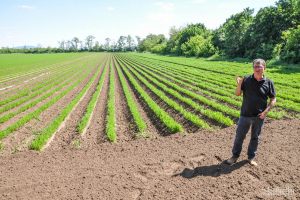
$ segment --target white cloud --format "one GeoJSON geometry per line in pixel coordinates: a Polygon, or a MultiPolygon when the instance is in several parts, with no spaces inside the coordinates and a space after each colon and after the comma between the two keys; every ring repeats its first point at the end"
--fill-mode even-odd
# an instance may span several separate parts
{"type": "Polygon", "coordinates": [[[34,6],[26,5],[19,5],[18,7],[25,10],[32,10],[36,8],[34,6]]]}
{"type": "Polygon", "coordinates": [[[173,3],[169,2],[156,2],[155,5],[159,7],[161,7],[159,8],[165,11],[170,11],[174,9],[175,5],[173,3]]]}
{"type": "Polygon", "coordinates": [[[114,11],[115,9],[115,8],[111,6],[107,6],[109,7],[106,7],[106,10],[110,12],[114,11]]]}

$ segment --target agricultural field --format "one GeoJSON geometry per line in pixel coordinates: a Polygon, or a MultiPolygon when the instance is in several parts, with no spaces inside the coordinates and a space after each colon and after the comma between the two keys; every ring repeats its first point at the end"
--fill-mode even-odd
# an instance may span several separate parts
{"type": "MultiPolygon", "coordinates": [[[[169,135],[175,133],[184,135],[203,130],[211,131],[232,126],[238,121],[242,98],[234,95],[235,85],[235,77],[252,73],[251,63],[245,64],[229,62],[209,61],[201,59],[160,56],[149,54],[127,53],[90,53],[92,54],[14,55],[1,55],[1,73],[0,126],[1,152],[12,152],[28,150],[36,150],[40,151],[46,148],[54,149],[69,146],[79,146],[108,141],[112,142],[125,141],[143,137],[150,138],[169,135]]],[[[297,68],[285,69],[267,66],[267,77],[273,79],[277,90],[277,106],[268,115],[268,120],[299,118],[300,108],[300,73],[289,73],[297,68]]]]}
{"type": "Polygon", "coordinates": [[[124,197],[155,199],[158,192],[162,199],[176,198],[191,193],[190,198],[201,199],[196,194],[209,197],[209,192],[219,184],[229,188],[215,192],[221,198],[231,197],[264,198],[263,194],[257,195],[251,193],[261,187],[281,185],[289,181],[292,186],[299,184],[298,166],[299,142],[298,136],[300,112],[300,68],[294,65],[288,66],[267,66],[266,76],[274,81],[277,94],[277,105],[268,115],[264,134],[271,140],[262,144],[263,157],[258,158],[267,161],[254,171],[250,166],[244,167],[235,173],[230,173],[246,164],[242,160],[232,168],[227,167],[221,168],[217,164],[229,156],[231,146],[242,101],[242,97],[235,96],[235,77],[253,73],[251,63],[216,61],[201,59],[165,56],[143,53],[73,53],[71,54],[54,54],[32,55],[25,54],[0,55],[0,167],[0,186],[0,198],[7,199],[27,196],[27,190],[38,192],[41,198],[87,198],[92,197],[108,199],[124,197]],[[99,193],[95,194],[90,185],[96,186],[99,193]],[[253,182],[253,188],[245,187],[249,182],[253,182]],[[41,179],[44,185],[35,185],[41,179]],[[15,174],[21,173],[19,178],[13,178],[15,174]],[[286,161],[290,163],[289,168],[285,166],[286,161]],[[214,179],[222,174],[228,175],[214,179]],[[238,195],[235,188],[240,188],[238,195]],[[76,193],[70,191],[76,188],[76,193]],[[235,179],[241,180],[238,184],[235,179]],[[26,184],[34,187],[28,188],[26,184]],[[284,163],[278,162],[278,158],[284,163]],[[81,184],[89,188],[83,188],[81,184]]]}

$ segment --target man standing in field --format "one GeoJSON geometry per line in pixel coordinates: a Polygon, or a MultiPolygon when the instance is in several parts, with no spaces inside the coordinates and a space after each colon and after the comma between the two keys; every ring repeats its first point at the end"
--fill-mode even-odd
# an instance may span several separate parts
{"type": "Polygon", "coordinates": [[[250,142],[248,148],[248,162],[254,166],[258,166],[254,159],[255,157],[259,141],[259,138],[264,121],[267,114],[274,105],[275,105],[276,101],[275,94],[276,96],[274,85],[272,81],[264,76],[264,72],[266,69],[266,62],[262,59],[255,59],[253,62],[253,69],[254,73],[249,76],[241,77],[237,77],[237,82],[236,95],[239,96],[243,93],[243,100],[235,138],[232,150],[232,157],[224,162],[230,165],[235,163],[240,155],[242,148],[243,142],[247,133],[251,126],[251,137],[250,142]],[[268,96],[270,99],[269,105],[267,102],[268,96]]]}

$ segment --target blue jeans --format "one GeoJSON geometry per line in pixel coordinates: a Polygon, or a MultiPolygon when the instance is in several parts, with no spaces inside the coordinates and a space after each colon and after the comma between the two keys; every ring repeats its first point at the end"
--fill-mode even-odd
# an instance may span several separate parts
{"type": "Polygon", "coordinates": [[[251,126],[251,137],[248,148],[248,159],[252,159],[255,157],[259,141],[259,138],[264,121],[265,120],[258,118],[260,117],[248,117],[240,116],[237,127],[236,134],[233,147],[232,150],[233,157],[239,157],[242,149],[243,142],[251,126]]]}

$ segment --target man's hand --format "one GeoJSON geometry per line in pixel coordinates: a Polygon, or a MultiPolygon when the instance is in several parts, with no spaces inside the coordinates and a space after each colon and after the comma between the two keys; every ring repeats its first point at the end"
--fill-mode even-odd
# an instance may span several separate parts
{"type": "Polygon", "coordinates": [[[240,85],[242,84],[244,77],[238,76],[237,75],[236,80],[237,84],[240,85]]]}
{"type": "Polygon", "coordinates": [[[267,107],[262,113],[261,113],[257,115],[261,118],[259,119],[264,119],[267,115],[267,114],[270,110],[271,108],[275,106],[276,100],[275,96],[274,98],[271,98],[269,103],[267,107]]]}
{"type": "Polygon", "coordinates": [[[236,78],[237,85],[235,94],[238,96],[240,96],[242,93],[241,88],[244,78],[239,76],[238,76],[236,78]]]}
{"type": "Polygon", "coordinates": [[[265,112],[263,112],[259,114],[258,115],[260,119],[264,119],[267,115],[267,112],[263,111],[265,112]]]}

